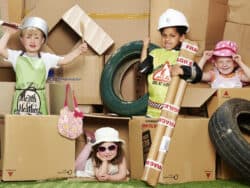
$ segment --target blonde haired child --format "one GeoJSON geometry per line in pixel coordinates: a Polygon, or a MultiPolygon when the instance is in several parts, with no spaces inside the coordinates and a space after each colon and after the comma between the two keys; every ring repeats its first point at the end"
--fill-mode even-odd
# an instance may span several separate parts
{"type": "Polygon", "coordinates": [[[46,102],[45,88],[45,84],[48,77],[48,73],[51,68],[55,68],[66,64],[71,62],[75,58],[87,50],[87,45],[85,42],[80,45],[75,49],[69,53],[63,56],[59,56],[54,54],[49,53],[41,52],[41,48],[46,41],[48,36],[48,27],[46,21],[39,17],[29,17],[24,20],[19,29],[5,26],[3,25],[4,33],[0,40],[0,55],[6,59],[12,66],[15,72],[16,76],[16,84],[11,113],[16,114],[24,114],[33,115],[44,114],[48,114],[46,102]],[[23,46],[24,50],[14,50],[7,48],[7,44],[11,36],[15,33],[19,31],[20,28],[20,40],[23,46]]]}

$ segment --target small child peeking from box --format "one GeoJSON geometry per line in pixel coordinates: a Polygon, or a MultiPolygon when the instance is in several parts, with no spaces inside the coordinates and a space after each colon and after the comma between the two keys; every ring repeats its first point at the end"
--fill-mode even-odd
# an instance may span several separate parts
{"type": "Polygon", "coordinates": [[[119,136],[119,132],[113,128],[109,127],[103,127],[95,130],[95,141],[92,143],[87,143],[77,158],[75,166],[76,170],[76,176],[79,177],[95,178],[99,181],[121,181],[126,180],[128,173],[125,155],[122,146],[125,142],[119,136]],[[87,157],[90,153],[90,158],[87,157]]]}
{"type": "Polygon", "coordinates": [[[237,54],[238,48],[236,43],[228,40],[224,40],[217,43],[214,50],[208,51],[204,51],[203,55],[198,64],[202,70],[206,62],[212,62],[213,67],[212,70],[204,71],[202,77],[202,81],[207,82],[211,85],[212,88],[239,88],[243,87],[244,83],[250,82],[250,69],[242,60],[241,55],[237,54]]]}
{"type": "Polygon", "coordinates": [[[45,87],[46,81],[48,77],[48,73],[51,68],[56,68],[62,65],[68,64],[75,58],[86,51],[87,51],[87,44],[84,42],[75,49],[67,54],[63,56],[59,56],[54,54],[49,53],[41,52],[41,48],[46,41],[48,37],[48,32],[49,30],[46,21],[39,17],[27,17],[19,27],[16,23],[16,27],[4,26],[3,25],[4,33],[0,40],[0,55],[4,57],[12,66],[15,72],[16,76],[16,81],[15,92],[12,104],[12,114],[31,115],[48,114],[47,106],[46,102],[45,87]],[[13,50],[6,47],[11,36],[20,30],[20,40],[24,50],[13,50]]]}

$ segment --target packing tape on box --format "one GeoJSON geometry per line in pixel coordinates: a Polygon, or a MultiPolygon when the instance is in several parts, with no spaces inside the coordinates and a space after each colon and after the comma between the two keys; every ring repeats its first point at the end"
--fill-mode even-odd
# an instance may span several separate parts
{"type": "Polygon", "coordinates": [[[101,13],[88,13],[88,17],[89,16],[94,19],[148,19],[149,17],[149,13],[131,14],[133,13],[129,14],[117,14],[119,13],[115,14],[101,13]]]}

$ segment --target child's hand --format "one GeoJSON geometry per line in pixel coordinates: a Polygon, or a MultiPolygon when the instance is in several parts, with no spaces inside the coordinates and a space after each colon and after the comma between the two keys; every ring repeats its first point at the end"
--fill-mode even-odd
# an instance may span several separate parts
{"type": "Polygon", "coordinates": [[[12,35],[19,31],[17,28],[5,26],[2,26],[2,27],[4,31],[5,32],[10,34],[11,35],[12,35]]]}
{"type": "Polygon", "coordinates": [[[232,58],[237,64],[242,63],[242,59],[240,55],[238,54],[234,55],[233,54],[232,58]]]}
{"type": "Polygon", "coordinates": [[[107,181],[109,177],[109,175],[105,174],[104,175],[96,176],[96,178],[100,181],[107,181]]]}
{"type": "Polygon", "coordinates": [[[80,54],[82,54],[88,50],[88,47],[86,42],[82,42],[84,43],[80,44],[78,48],[80,52],[80,54]]]}
{"type": "Polygon", "coordinates": [[[97,158],[104,162],[105,161],[107,161],[106,158],[102,157],[98,151],[96,154],[97,158]]]}
{"type": "Polygon", "coordinates": [[[178,65],[173,65],[175,66],[171,67],[170,72],[171,70],[171,76],[174,76],[183,75],[183,71],[181,67],[179,66],[181,65],[176,64],[178,65]]]}
{"type": "Polygon", "coordinates": [[[213,51],[204,51],[203,54],[202,59],[203,57],[204,61],[206,61],[210,59],[213,55],[213,51]]]}

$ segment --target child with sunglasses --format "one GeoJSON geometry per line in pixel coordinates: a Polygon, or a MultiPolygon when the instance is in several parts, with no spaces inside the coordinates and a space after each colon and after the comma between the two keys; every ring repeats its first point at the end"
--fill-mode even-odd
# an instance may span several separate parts
{"type": "MultiPolygon", "coordinates": [[[[86,162],[82,161],[85,165],[84,164],[84,169],[80,169],[78,164],[76,167],[76,177],[84,177],[95,178],[99,181],[118,181],[125,180],[127,176],[128,172],[127,167],[125,155],[122,146],[125,142],[119,138],[119,132],[113,128],[109,127],[103,127],[95,130],[95,142],[92,143],[92,151],[89,158],[86,162]]],[[[76,159],[77,163],[79,163],[79,158],[76,159]]],[[[82,152],[84,152],[84,148],[83,150],[82,152]]]]}

